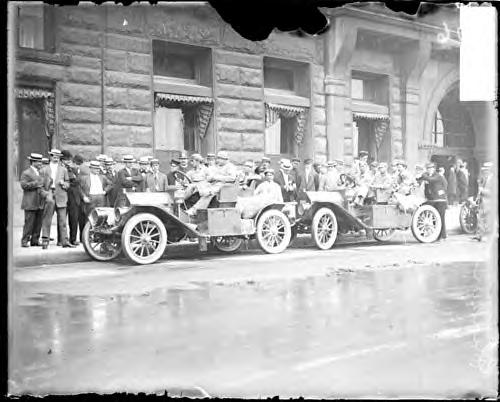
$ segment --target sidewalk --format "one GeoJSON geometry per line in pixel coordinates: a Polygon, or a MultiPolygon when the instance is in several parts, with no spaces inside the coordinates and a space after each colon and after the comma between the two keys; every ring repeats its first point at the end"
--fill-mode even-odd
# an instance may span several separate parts
{"type": "MultiPolygon", "coordinates": [[[[79,245],[75,248],[63,248],[56,245],[56,240],[51,242],[48,249],[43,251],[41,247],[36,247],[22,248],[20,245],[22,234],[22,227],[16,225],[12,231],[13,249],[12,261],[16,267],[25,267],[58,264],[64,264],[91,261],[91,259],[84,251],[83,245],[79,245]]],[[[167,255],[177,256],[184,255],[196,255],[198,251],[197,243],[185,242],[167,246],[167,255]]],[[[446,215],[446,221],[447,231],[449,235],[457,234],[461,233],[459,222],[459,212],[460,208],[455,206],[448,209],[446,215]]],[[[292,246],[294,248],[299,248],[313,245],[310,235],[299,235],[292,246]]],[[[398,233],[394,240],[412,239],[411,231],[398,233]]],[[[339,239],[339,244],[345,243],[351,241],[366,242],[366,239],[360,238],[354,238],[350,239],[339,239]]],[[[51,235],[55,240],[57,237],[57,228],[54,224],[51,230],[51,235]]],[[[250,241],[248,244],[249,249],[254,249],[258,248],[256,241],[250,241]]]]}

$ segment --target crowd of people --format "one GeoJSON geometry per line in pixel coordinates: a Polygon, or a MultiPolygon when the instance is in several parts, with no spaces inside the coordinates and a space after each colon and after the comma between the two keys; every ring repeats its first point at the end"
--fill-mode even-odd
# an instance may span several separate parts
{"type": "Polygon", "coordinates": [[[382,201],[395,203],[405,210],[415,208],[425,199],[433,204],[441,215],[443,224],[441,238],[446,238],[445,220],[444,216],[448,203],[462,202],[468,197],[468,175],[464,162],[458,161],[456,170],[451,168],[447,179],[442,168],[431,162],[423,166],[417,164],[412,172],[404,160],[396,159],[389,165],[384,162],[368,161],[369,154],[362,150],[352,164],[348,165],[341,160],[335,160],[324,163],[314,163],[312,159],[280,159],[278,169],[271,168],[271,159],[264,157],[258,161],[248,160],[239,165],[232,163],[225,151],[206,155],[181,153],[180,157],[172,159],[168,173],[161,172],[159,160],[149,156],[142,157],[137,160],[131,155],[124,155],[120,162],[122,167],[118,170],[117,162],[110,157],[102,154],[87,163],[80,155],[73,155],[67,150],[51,149],[48,159],[34,152],[28,158],[31,165],[22,173],[20,182],[23,190],[22,208],[26,214],[21,243],[22,247],[37,246],[47,249],[51,238],[50,231],[54,212],[57,216],[57,244],[63,247],[73,247],[78,246],[88,213],[95,207],[112,206],[119,204],[126,192],[161,192],[184,189],[185,200],[196,192],[200,198],[184,212],[189,216],[195,216],[199,209],[207,208],[212,198],[225,183],[237,183],[242,191],[249,189],[250,197],[240,197],[237,205],[243,213],[269,202],[306,201],[306,191],[336,191],[344,189],[347,197],[354,207],[382,201]]]}

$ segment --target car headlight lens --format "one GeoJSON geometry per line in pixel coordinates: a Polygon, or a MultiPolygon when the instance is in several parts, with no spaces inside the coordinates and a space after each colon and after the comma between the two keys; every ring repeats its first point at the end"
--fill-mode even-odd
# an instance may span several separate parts
{"type": "Polygon", "coordinates": [[[114,209],[115,223],[118,223],[129,209],[130,208],[122,207],[118,207],[114,209]]]}
{"type": "Polygon", "coordinates": [[[99,216],[98,212],[94,209],[89,215],[88,219],[92,227],[96,226],[99,218],[99,216]]]}

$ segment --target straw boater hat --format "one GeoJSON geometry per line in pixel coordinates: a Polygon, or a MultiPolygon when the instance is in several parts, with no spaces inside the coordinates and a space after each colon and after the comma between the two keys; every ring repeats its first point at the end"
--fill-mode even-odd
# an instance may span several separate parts
{"type": "Polygon", "coordinates": [[[289,159],[281,159],[280,163],[280,167],[285,170],[291,170],[292,168],[292,167],[291,163],[289,159]]]}
{"type": "Polygon", "coordinates": [[[152,158],[150,162],[152,166],[153,165],[158,165],[160,164],[158,159],[154,158],[152,158]]]}
{"type": "Polygon", "coordinates": [[[301,162],[300,158],[296,157],[295,157],[290,160],[293,162],[299,162],[300,163],[301,162]]]}
{"type": "Polygon", "coordinates": [[[48,158],[44,157],[41,159],[42,163],[43,164],[48,165],[50,162],[48,158]]]}
{"type": "Polygon", "coordinates": [[[139,158],[139,164],[143,165],[147,165],[150,164],[150,161],[147,156],[144,156],[139,158]]]}
{"type": "Polygon", "coordinates": [[[180,161],[177,159],[175,158],[170,161],[170,165],[178,166],[180,165],[180,161]]]}
{"type": "Polygon", "coordinates": [[[264,155],[261,159],[261,162],[271,162],[271,159],[265,156],[264,155]]]}
{"type": "Polygon", "coordinates": [[[110,166],[114,164],[115,162],[112,157],[107,157],[105,161],[104,162],[106,166],[110,166]]]}
{"type": "Polygon", "coordinates": [[[57,156],[61,157],[62,156],[62,152],[60,150],[56,149],[51,149],[51,152],[50,150],[49,155],[53,156],[57,156]]]}
{"type": "Polygon", "coordinates": [[[267,175],[268,173],[273,174],[275,173],[274,169],[270,168],[268,168],[264,170],[264,174],[267,175]]]}
{"type": "Polygon", "coordinates": [[[369,155],[367,151],[363,150],[361,151],[359,151],[358,156],[359,157],[367,156],[369,155]]]}
{"type": "Polygon", "coordinates": [[[207,153],[206,159],[209,160],[217,158],[215,157],[217,156],[213,153],[207,153]]]}
{"type": "Polygon", "coordinates": [[[107,155],[103,154],[101,154],[97,156],[96,160],[100,162],[105,162],[107,158],[107,155]]]}
{"type": "Polygon", "coordinates": [[[134,162],[136,161],[134,157],[131,155],[124,155],[122,161],[124,163],[129,163],[134,162]]]}
{"type": "Polygon", "coordinates": [[[199,162],[203,162],[203,158],[199,153],[195,153],[191,155],[191,159],[199,162]]]}
{"type": "Polygon", "coordinates": [[[327,167],[336,167],[337,165],[336,161],[332,160],[334,161],[328,161],[327,163],[327,167]]]}
{"type": "Polygon", "coordinates": [[[229,159],[228,154],[226,151],[219,151],[217,154],[217,158],[226,160],[229,159]]]}
{"type": "Polygon", "coordinates": [[[28,157],[29,160],[32,161],[38,161],[42,162],[43,158],[43,156],[41,154],[37,153],[31,153],[28,157]]]}
{"type": "Polygon", "coordinates": [[[96,161],[91,161],[89,167],[92,168],[100,168],[101,166],[99,161],[95,160],[96,161]]]}
{"type": "Polygon", "coordinates": [[[182,151],[178,159],[181,160],[187,160],[188,158],[188,156],[186,152],[184,151],[182,151]]]}

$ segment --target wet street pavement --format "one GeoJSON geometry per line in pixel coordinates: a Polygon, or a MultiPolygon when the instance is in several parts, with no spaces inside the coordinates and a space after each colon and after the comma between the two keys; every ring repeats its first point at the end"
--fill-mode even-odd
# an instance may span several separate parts
{"type": "Polygon", "coordinates": [[[342,246],[322,252],[313,248],[291,249],[280,255],[266,255],[253,250],[234,255],[212,255],[174,258],[149,266],[90,262],[15,269],[11,359],[10,392],[31,394],[123,391],[152,393],[172,389],[203,389],[212,397],[317,397],[330,398],[353,397],[497,397],[497,267],[489,261],[493,248],[464,236],[454,236],[443,242],[431,245],[401,242],[342,246]]]}

